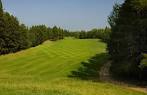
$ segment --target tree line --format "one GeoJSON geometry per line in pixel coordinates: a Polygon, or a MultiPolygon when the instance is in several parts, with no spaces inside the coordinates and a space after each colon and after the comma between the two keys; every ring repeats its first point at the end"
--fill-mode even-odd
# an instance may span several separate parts
{"type": "Polygon", "coordinates": [[[110,38],[111,29],[107,27],[104,29],[93,29],[89,31],[84,31],[84,30],[76,32],[77,31],[73,32],[69,32],[65,33],[68,34],[65,36],[69,36],[74,37],[80,39],[100,39],[105,42],[107,42],[110,38]]]}
{"type": "Polygon", "coordinates": [[[147,0],[125,0],[123,4],[116,4],[113,9],[113,11],[109,17],[109,20],[108,20],[111,27],[112,32],[110,34],[110,39],[108,43],[108,51],[113,61],[111,68],[112,74],[118,77],[122,77],[134,79],[143,79],[141,80],[147,79],[146,74],[147,76],[147,64],[144,56],[147,52],[147,0]]]}
{"type": "Polygon", "coordinates": [[[64,30],[55,26],[52,28],[48,27],[44,25],[35,25],[29,28],[24,24],[20,24],[20,23],[16,17],[12,15],[11,15],[7,12],[3,11],[3,8],[1,0],[0,1],[0,55],[2,54],[6,54],[15,52],[32,47],[36,46],[42,43],[47,40],[51,40],[55,41],[56,40],[63,39],[64,37],[64,30]]]}
{"type": "Polygon", "coordinates": [[[0,1],[0,55],[4,54],[13,53],[22,50],[32,47],[34,47],[42,43],[47,40],[55,41],[58,40],[62,39],[65,37],[73,37],[81,39],[86,39],[90,38],[88,39],[93,38],[93,39],[98,38],[104,40],[102,41],[107,41],[109,38],[110,30],[111,32],[110,28],[100,29],[94,29],[90,31],[89,31],[71,32],[67,30],[62,29],[56,26],[55,26],[52,28],[48,27],[45,25],[35,25],[31,27],[28,28],[25,24],[21,24],[16,17],[12,15],[7,12],[3,11],[3,6],[1,0],[0,1]]]}

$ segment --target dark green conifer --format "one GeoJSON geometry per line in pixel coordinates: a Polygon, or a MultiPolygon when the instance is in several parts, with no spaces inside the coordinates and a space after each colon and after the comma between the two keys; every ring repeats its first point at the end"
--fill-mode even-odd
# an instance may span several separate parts
{"type": "Polygon", "coordinates": [[[113,60],[113,64],[112,71],[113,71],[119,75],[127,75],[128,77],[135,76],[139,76],[139,72],[140,70],[139,65],[142,58],[141,56],[142,54],[145,50],[147,39],[146,35],[147,33],[147,10],[147,4],[146,0],[125,0],[124,5],[123,3],[120,7],[116,6],[113,13],[110,17],[109,19],[112,30],[111,37],[110,35],[110,40],[108,45],[108,49],[111,56],[113,60]]]}

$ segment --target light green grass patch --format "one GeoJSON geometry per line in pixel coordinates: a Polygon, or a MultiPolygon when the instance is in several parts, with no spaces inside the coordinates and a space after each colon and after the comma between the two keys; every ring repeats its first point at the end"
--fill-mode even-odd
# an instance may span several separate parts
{"type": "Polygon", "coordinates": [[[119,95],[146,95],[143,93],[137,92],[123,88],[124,87],[116,86],[111,84],[103,83],[97,83],[75,79],[72,79],[67,77],[70,73],[71,71],[75,70],[81,66],[80,62],[86,61],[97,54],[105,53],[106,51],[106,44],[102,43],[100,40],[96,39],[89,39],[83,40],[79,39],[67,38],[66,39],[54,42],[48,41],[47,41],[43,44],[37,47],[32,48],[13,54],[6,55],[2,56],[0,56],[0,95],[119,95]]]}

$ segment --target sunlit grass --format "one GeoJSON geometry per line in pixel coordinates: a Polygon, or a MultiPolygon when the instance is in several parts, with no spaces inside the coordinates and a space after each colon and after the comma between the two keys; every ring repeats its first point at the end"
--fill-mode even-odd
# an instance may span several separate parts
{"type": "Polygon", "coordinates": [[[97,54],[105,53],[106,51],[106,45],[98,40],[99,39],[91,39],[83,40],[70,38],[66,38],[66,39],[54,42],[48,41],[47,41],[43,44],[39,46],[13,54],[6,55],[4,56],[0,56],[0,95],[146,95],[143,93],[137,92],[118,86],[106,83],[96,83],[89,81],[85,81],[77,79],[72,79],[67,77],[70,73],[71,71],[75,70],[80,67],[80,63],[84,61],[86,61],[97,54]]]}

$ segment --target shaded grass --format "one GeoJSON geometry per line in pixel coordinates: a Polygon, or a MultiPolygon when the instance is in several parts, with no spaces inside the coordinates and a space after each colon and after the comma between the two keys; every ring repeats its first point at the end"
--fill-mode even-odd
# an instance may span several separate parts
{"type": "Polygon", "coordinates": [[[74,71],[71,72],[71,76],[70,74],[69,77],[75,77],[85,80],[89,80],[98,81],[99,79],[99,73],[101,68],[104,64],[108,62],[109,58],[108,54],[107,53],[103,53],[101,54],[97,54],[93,57],[91,58],[86,62],[81,62],[81,66],[82,65],[78,70],[74,71]]]}

